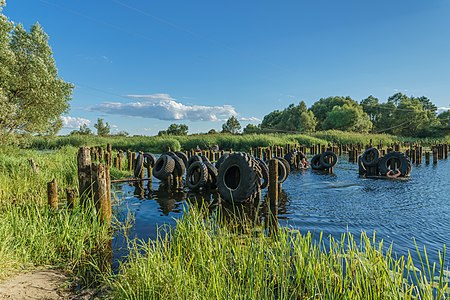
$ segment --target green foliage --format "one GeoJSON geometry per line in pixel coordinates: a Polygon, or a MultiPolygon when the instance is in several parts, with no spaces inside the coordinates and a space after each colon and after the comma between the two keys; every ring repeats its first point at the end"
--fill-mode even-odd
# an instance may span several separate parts
{"type": "Polygon", "coordinates": [[[39,24],[34,24],[28,33],[21,24],[14,25],[7,17],[0,13],[0,122],[0,140],[4,143],[10,141],[12,136],[25,133],[54,134],[62,127],[61,114],[68,110],[72,92],[73,85],[59,78],[52,51],[48,43],[48,36],[39,24]]]}
{"type": "Polygon", "coordinates": [[[343,106],[335,106],[328,114],[322,125],[325,130],[332,129],[344,131],[367,132],[371,129],[372,125],[368,115],[364,112],[360,106],[344,104],[343,106]]]}
{"type": "Polygon", "coordinates": [[[227,122],[226,123],[222,125],[222,132],[227,133],[236,134],[240,132],[241,126],[239,122],[236,117],[232,116],[227,120],[227,122]]]}
{"type": "Polygon", "coordinates": [[[447,110],[447,111],[440,113],[437,117],[439,122],[442,127],[450,127],[450,110],[447,110]]]}
{"type": "Polygon", "coordinates": [[[169,135],[181,136],[189,134],[188,133],[188,126],[184,124],[171,124],[168,128],[167,130],[160,131],[158,132],[158,136],[169,135]]]}
{"type": "Polygon", "coordinates": [[[328,115],[328,113],[332,111],[335,106],[342,106],[346,104],[350,106],[355,106],[359,104],[351,98],[347,97],[333,96],[335,97],[322,98],[311,106],[311,110],[316,118],[318,123],[316,128],[319,130],[324,129],[323,124],[328,115]]]}
{"type": "Polygon", "coordinates": [[[110,125],[107,121],[106,124],[102,118],[98,118],[96,124],[94,124],[95,129],[96,128],[98,137],[99,136],[106,136],[110,135],[110,125]]]}
{"type": "Polygon", "coordinates": [[[283,132],[309,132],[314,130],[317,124],[316,118],[312,112],[308,110],[304,101],[300,101],[299,105],[295,106],[292,104],[282,111],[277,110],[272,112],[265,116],[260,126],[262,130],[271,130],[283,132]]]}
{"type": "Polygon", "coordinates": [[[243,133],[244,134],[251,134],[260,133],[262,132],[261,127],[260,125],[249,124],[244,128],[243,133]]]}
{"type": "MultiPolygon", "coordinates": [[[[375,235],[370,239],[364,232],[357,241],[351,234],[343,235],[339,241],[331,237],[325,241],[321,236],[316,243],[310,233],[303,235],[299,231],[283,228],[269,236],[262,226],[248,224],[247,221],[237,220],[236,227],[243,228],[240,234],[231,228],[223,225],[218,217],[205,218],[203,213],[199,212],[194,208],[190,208],[174,229],[167,232],[162,231],[154,242],[132,241],[133,249],[127,262],[120,266],[118,275],[110,280],[112,291],[112,298],[119,299],[305,299],[431,299],[436,295],[438,300],[449,296],[445,280],[435,279],[445,277],[444,258],[440,262],[440,268],[432,268],[424,256],[422,270],[417,269],[412,262],[411,256],[397,258],[390,248],[385,248],[382,241],[377,242],[375,235]]],[[[223,209],[218,215],[224,214],[223,209]]]]}
{"type": "Polygon", "coordinates": [[[70,135],[92,135],[93,133],[91,129],[86,125],[88,124],[84,124],[79,127],[79,130],[74,130],[70,132],[70,135]]]}

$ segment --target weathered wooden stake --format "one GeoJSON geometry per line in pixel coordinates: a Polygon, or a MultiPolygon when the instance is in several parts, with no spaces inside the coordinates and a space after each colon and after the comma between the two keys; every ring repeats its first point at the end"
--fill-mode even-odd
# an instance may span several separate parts
{"type": "Polygon", "coordinates": [[[70,188],[66,188],[67,208],[71,209],[75,207],[75,203],[76,195],[75,190],[74,190],[70,188]]]}
{"type": "Polygon", "coordinates": [[[96,209],[99,214],[102,221],[109,223],[112,217],[112,212],[110,198],[110,187],[108,187],[108,175],[107,168],[108,167],[101,163],[99,164],[94,164],[92,165],[94,184],[94,201],[96,209]]]}
{"type": "Polygon", "coordinates": [[[56,179],[51,180],[53,181],[48,182],[47,186],[48,198],[48,202],[49,206],[53,209],[57,209],[58,207],[58,192],[56,179]]]}
{"type": "Polygon", "coordinates": [[[278,184],[278,159],[270,159],[269,164],[269,184],[268,188],[269,200],[271,205],[278,205],[278,189],[279,191],[278,184]]]}
{"type": "Polygon", "coordinates": [[[78,160],[78,177],[79,185],[80,205],[85,206],[88,201],[92,198],[92,177],[91,162],[90,149],[85,147],[79,148],[77,160],[78,160]]]}

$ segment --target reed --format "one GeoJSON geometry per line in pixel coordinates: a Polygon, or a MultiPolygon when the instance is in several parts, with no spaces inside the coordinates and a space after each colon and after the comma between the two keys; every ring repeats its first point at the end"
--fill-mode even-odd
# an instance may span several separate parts
{"type": "Polygon", "coordinates": [[[206,218],[195,209],[191,209],[177,224],[175,229],[161,231],[156,241],[133,241],[130,246],[132,250],[128,261],[120,266],[119,274],[109,279],[113,298],[122,299],[418,299],[440,299],[449,295],[448,278],[435,281],[434,278],[443,278],[444,271],[442,266],[439,270],[431,268],[425,273],[415,267],[410,256],[395,258],[390,247],[385,249],[382,241],[377,242],[375,236],[369,238],[364,232],[357,241],[351,234],[344,234],[340,240],[320,236],[319,241],[315,241],[309,232],[303,235],[299,231],[286,228],[280,228],[276,234],[268,235],[265,230],[252,229],[245,234],[238,234],[233,230],[220,225],[217,218],[206,218]]]}

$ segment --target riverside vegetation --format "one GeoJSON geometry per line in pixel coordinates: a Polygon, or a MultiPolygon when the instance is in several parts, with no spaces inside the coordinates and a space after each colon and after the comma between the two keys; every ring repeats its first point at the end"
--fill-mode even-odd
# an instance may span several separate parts
{"type": "MultiPolygon", "coordinates": [[[[244,297],[250,299],[306,299],[310,298],[333,299],[369,298],[374,299],[440,299],[448,295],[448,274],[443,264],[445,257],[445,247],[440,256],[440,263],[429,263],[425,251],[420,252],[421,264],[415,267],[410,256],[395,258],[389,247],[384,247],[382,242],[363,234],[356,240],[351,235],[343,235],[340,240],[324,238],[319,242],[314,242],[310,234],[282,227],[278,232],[270,234],[260,226],[248,226],[242,221],[246,231],[237,232],[230,226],[223,224],[217,215],[207,216],[199,209],[190,209],[174,228],[163,231],[155,241],[129,240],[130,254],[128,260],[119,267],[117,274],[112,274],[109,264],[112,230],[122,230],[123,225],[113,222],[112,228],[100,222],[91,208],[83,209],[78,207],[72,210],[61,207],[57,210],[51,210],[46,204],[46,183],[55,177],[59,185],[61,194],[65,187],[77,187],[76,164],[77,147],[65,146],[52,151],[41,151],[2,147],[0,153],[0,277],[4,278],[22,270],[42,266],[57,267],[64,270],[81,284],[107,288],[105,297],[116,299],[158,299],[165,297],[172,299],[182,298],[205,299],[238,299],[244,297]],[[39,169],[33,173],[28,161],[32,157],[39,169]]],[[[234,146],[240,141],[255,143],[256,139],[275,142],[286,141],[276,136],[235,137],[234,146]]],[[[111,173],[114,178],[123,177],[126,173],[113,169],[111,173]]],[[[243,143],[244,148],[251,144],[243,143]]]]}

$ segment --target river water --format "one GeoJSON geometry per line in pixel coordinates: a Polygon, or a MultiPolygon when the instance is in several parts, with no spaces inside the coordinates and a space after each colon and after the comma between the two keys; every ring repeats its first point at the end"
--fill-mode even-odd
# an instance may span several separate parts
{"type": "MultiPolygon", "coordinates": [[[[283,194],[278,212],[279,226],[288,226],[298,229],[303,233],[310,231],[317,237],[321,231],[326,236],[331,235],[339,239],[342,233],[349,232],[357,236],[364,230],[370,237],[375,231],[378,240],[384,239],[386,245],[393,243],[393,251],[399,255],[405,255],[410,251],[415,252],[415,241],[421,250],[426,247],[429,258],[432,262],[438,262],[438,250],[442,251],[444,245],[450,245],[450,161],[441,159],[438,165],[414,165],[410,178],[402,180],[368,179],[359,177],[357,164],[351,163],[344,155],[334,168],[334,174],[329,175],[309,170],[292,172],[287,180],[283,184],[283,194]]],[[[151,193],[128,184],[118,184],[114,186],[118,200],[115,210],[119,220],[124,221],[128,213],[134,215],[134,222],[127,235],[131,238],[152,239],[156,237],[158,226],[164,225],[173,226],[187,208],[186,199],[198,199],[202,197],[184,193],[172,194],[158,190],[158,181],[154,180],[151,193]]],[[[127,250],[124,236],[119,234],[113,242],[115,262],[126,256],[127,250]]],[[[213,201],[216,196],[207,194],[208,201],[213,201]]],[[[450,261],[447,256],[445,266],[450,266],[450,261]]]]}

